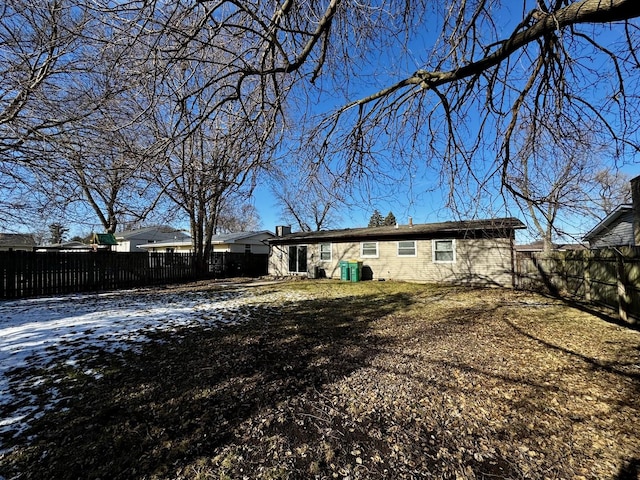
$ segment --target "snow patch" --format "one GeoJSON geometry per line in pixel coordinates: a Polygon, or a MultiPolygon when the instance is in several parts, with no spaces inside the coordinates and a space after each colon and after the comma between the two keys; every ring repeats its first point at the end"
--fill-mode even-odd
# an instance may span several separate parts
{"type": "Polygon", "coordinates": [[[17,435],[27,429],[30,421],[52,408],[61,400],[55,388],[45,392],[49,403],[41,406],[41,398],[34,397],[30,392],[45,383],[45,375],[57,366],[63,365],[81,374],[101,378],[100,373],[82,364],[80,353],[97,350],[109,352],[137,349],[140,344],[150,341],[150,333],[200,326],[214,328],[250,320],[253,308],[281,305],[306,299],[303,293],[270,292],[266,293],[246,288],[213,292],[187,292],[167,293],[150,290],[111,292],[98,294],[74,295],[0,302],[0,455],[3,451],[2,437],[17,435]]]}

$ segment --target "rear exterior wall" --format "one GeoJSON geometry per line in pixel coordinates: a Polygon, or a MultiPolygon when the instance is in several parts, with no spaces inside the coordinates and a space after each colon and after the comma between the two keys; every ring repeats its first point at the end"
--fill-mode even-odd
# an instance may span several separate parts
{"type": "MultiPolygon", "coordinates": [[[[363,279],[417,281],[468,284],[490,284],[510,287],[513,283],[512,252],[511,240],[507,238],[495,239],[455,239],[455,262],[435,262],[434,257],[432,240],[415,240],[416,249],[415,256],[399,256],[398,251],[398,241],[377,241],[377,257],[362,256],[361,242],[331,242],[331,260],[320,260],[320,244],[307,244],[307,258],[308,272],[317,266],[327,278],[341,279],[340,262],[352,260],[363,263],[363,279]]],[[[269,273],[278,276],[285,276],[290,274],[288,270],[288,245],[273,245],[269,259],[269,273]]]]}

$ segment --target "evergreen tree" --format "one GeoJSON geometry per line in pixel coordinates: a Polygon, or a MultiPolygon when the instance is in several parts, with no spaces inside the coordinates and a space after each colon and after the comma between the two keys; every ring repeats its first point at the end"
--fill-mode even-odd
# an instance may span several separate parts
{"type": "Polygon", "coordinates": [[[376,227],[381,226],[384,224],[384,220],[382,216],[379,211],[375,209],[371,217],[369,222],[368,227],[376,227]]]}
{"type": "Polygon", "coordinates": [[[383,225],[386,226],[394,226],[398,223],[397,222],[396,218],[392,212],[390,211],[386,217],[384,218],[383,225]]]}
{"type": "Polygon", "coordinates": [[[49,224],[50,236],[50,240],[52,244],[58,244],[63,242],[67,233],[70,230],[59,223],[55,223],[50,225],[49,224]]]}

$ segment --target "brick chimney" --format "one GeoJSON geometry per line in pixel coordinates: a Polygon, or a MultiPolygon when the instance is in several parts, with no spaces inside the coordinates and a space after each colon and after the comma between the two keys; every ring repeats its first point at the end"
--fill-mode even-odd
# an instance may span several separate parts
{"type": "Polygon", "coordinates": [[[630,181],[631,186],[631,190],[633,209],[633,227],[635,243],[635,246],[640,246],[640,176],[637,176],[630,181]]]}
{"type": "Polygon", "coordinates": [[[276,236],[279,237],[283,237],[283,236],[291,234],[291,226],[276,225],[276,236]]]}

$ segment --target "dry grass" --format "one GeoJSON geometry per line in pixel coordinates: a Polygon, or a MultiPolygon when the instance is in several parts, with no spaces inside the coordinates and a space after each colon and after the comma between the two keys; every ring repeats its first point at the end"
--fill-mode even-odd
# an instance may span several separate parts
{"type": "Polygon", "coordinates": [[[56,387],[66,400],[36,422],[32,430],[14,441],[14,450],[0,458],[0,475],[6,478],[213,479],[359,478],[554,479],[635,479],[640,465],[640,332],[618,326],[595,315],[539,295],[494,289],[469,289],[384,282],[346,283],[311,280],[255,289],[256,296],[275,288],[305,290],[315,299],[265,309],[248,324],[213,330],[191,330],[163,337],[137,354],[101,355],[92,366],[105,375],[97,380],[71,371],[56,387]]]}

